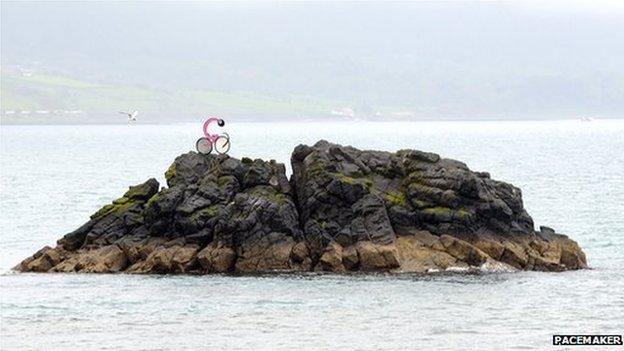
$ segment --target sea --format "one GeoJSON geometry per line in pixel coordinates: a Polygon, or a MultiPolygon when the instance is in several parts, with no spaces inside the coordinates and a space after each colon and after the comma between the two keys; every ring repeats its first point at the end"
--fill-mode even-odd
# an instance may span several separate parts
{"type": "Polygon", "coordinates": [[[533,272],[447,272],[403,275],[273,274],[239,276],[211,275],[40,274],[14,272],[10,269],[23,259],[83,224],[95,210],[123,194],[129,186],[155,177],[164,185],[164,172],[175,157],[194,148],[195,140],[201,136],[201,123],[113,125],[0,125],[0,313],[0,350],[372,350],[560,350],[552,344],[553,334],[624,334],[624,120],[558,121],[408,122],[289,122],[227,123],[223,130],[231,136],[231,156],[270,159],[289,164],[291,150],[298,144],[312,144],[321,139],[365,149],[393,151],[408,148],[438,153],[444,157],[462,160],[473,170],[490,172],[492,177],[521,187],[525,206],[537,225],[548,225],[576,240],[586,252],[590,269],[559,273],[533,272]]]}

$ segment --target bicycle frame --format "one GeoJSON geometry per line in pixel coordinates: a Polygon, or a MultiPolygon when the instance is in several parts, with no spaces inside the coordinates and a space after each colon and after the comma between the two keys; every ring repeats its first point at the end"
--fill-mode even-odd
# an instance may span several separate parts
{"type": "Polygon", "coordinates": [[[210,142],[214,144],[219,136],[218,134],[211,134],[208,129],[210,124],[214,122],[218,123],[220,119],[216,117],[209,117],[205,122],[203,126],[203,131],[205,136],[210,142]]]}

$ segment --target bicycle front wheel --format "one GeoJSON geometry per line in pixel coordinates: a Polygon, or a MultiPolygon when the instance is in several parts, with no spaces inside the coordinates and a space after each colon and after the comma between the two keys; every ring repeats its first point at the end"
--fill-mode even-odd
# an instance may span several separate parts
{"type": "Polygon", "coordinates": [[[207,138],[203,137],[197,140],[196,145],[197,152],[201,154],[206,155],[210,154],[212,151],[212,143],[207,138]]]}
{"type": "Polygon", "coordinates": [[[215,149],[217,153],[221,154],[225,154],[230,150],[230,146],[231,146],[229,138],[227,134],[223,135],[221,135],[216,139],[215,144],[215,149]]]}

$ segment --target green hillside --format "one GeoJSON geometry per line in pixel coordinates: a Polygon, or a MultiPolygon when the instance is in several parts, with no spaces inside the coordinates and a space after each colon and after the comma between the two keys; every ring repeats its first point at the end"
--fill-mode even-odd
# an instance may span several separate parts
{"type": "Polygon", "coordinates": [[[130,108],[144,111],[159,112],[203,113],[210,111],[216,113],[243,114],[270,114],[276,116],[310,116],[329,115],[331,110],[351,105],[350,102],[303,96],[269,96],[246,91],[224,92],[201,90],[173,90],[136,86],[121,86],[83,81],[56,74],[13,72],[3,69],[1,102],[3,111],[12,110],[81,110],[86,112],[99,113],[123,110],[130,108]]]}

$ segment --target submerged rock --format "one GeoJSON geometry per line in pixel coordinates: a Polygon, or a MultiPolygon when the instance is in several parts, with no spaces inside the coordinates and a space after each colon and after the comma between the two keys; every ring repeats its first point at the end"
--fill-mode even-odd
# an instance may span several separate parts
{"type": "Polygon", "coordinates": [[[293,171],[290,181],[286,178],[284,165],[271,161],[232,158],[225,155],[202,155],[192,152],[179,156],[165,173],[168,187],[161,189],[155,178],[132,187],[121,197],[97,211],[83,226],[61,238],[55,248],[45,247],[14,268],[20,271],[47,272],[216,273],[279,271],[370,271],[421,272],[474,267],[500,267],[511,269],[557,271],[586,268],[585,255],[575,242],[545,226],[535,231],[532,219],[524,209],[520,189],[503,182],[492,180],[488,174],[470,171],[462,162],[442,158],[435,154],[412,150],[402,150],[397,152],[365,151],[321,141],[312,146],[301,145],[294,149],[291,159],[293,171]]]}

